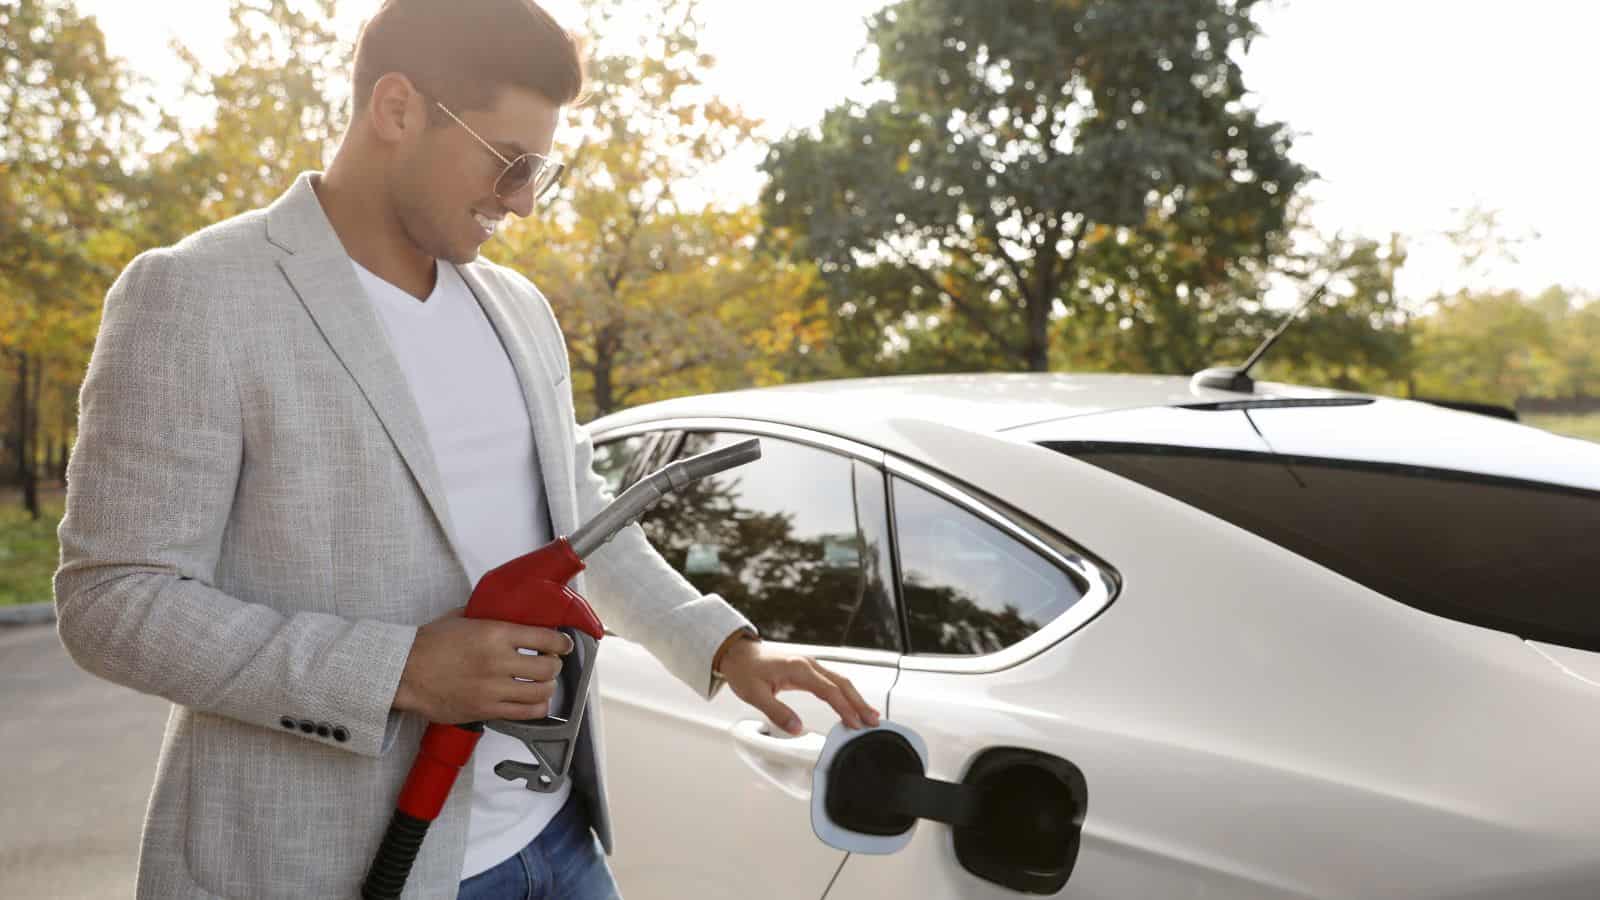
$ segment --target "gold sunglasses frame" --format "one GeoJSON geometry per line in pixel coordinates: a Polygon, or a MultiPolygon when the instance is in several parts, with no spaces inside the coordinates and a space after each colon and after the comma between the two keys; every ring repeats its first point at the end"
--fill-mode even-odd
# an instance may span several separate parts
{"type": "Polygon", "coordinates": [[[442,103],[435,99],[434,104],[460,126],[503,164],[504,168],[496,179],[494,185],[495,195],[502,200],[537,182],[549,166],[554,168],[552,173],[542,187],[535,191],[531,199],[536,202],[551,192],[559,183],[566,169],[565,164],[546,155],[532,152],[520,154],[516,158],[509,159],[442,103]],[[501,184],[514,166],[526,159],[537,160],[537,167],[530,166],[530,173],[527,179],[513,190],[501,191],[501,184]]]}

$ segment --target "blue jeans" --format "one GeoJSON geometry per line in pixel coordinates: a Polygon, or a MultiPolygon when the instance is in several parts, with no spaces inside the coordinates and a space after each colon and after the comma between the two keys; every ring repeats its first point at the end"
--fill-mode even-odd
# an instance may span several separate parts
{"type": "Polygon", "coordinates": [[[593,835],[583,802],[574,791],[560,811],[534,840],[509,859],[460,883],[459,900],[617,900],[621,899],[597,839],[593,835]]]}

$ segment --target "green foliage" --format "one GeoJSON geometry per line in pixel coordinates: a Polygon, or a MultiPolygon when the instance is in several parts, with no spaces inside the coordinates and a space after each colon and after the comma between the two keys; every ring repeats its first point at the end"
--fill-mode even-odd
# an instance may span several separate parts
{"type": "MultiPolygon", "coordinates": [[[[703,78],[712,61],[700,49],[694,2],[673,2],[650,7],[648,24],[625,23],[644,35],[639,44],[605,43],[590,68],[589,100],[571,114],[568,129],[578,143],[562,193],[550,207],[510,227],[489,253],[530,276],[551,300],[567,338],[581,418],[672,395],[776,382],[810,370],[828,332],[812,266],[756,251],[762,226],[754,209],[722,209],[683,199],[683,189],[751,141],[754,122],[708,93],[703,78]]],[[[606,36],[638,6],[608,1],[594,6],[590,30],[606,36]]]]}
{"type": "Polygon", "coordinates": [[[1534,392],[1538,378],[1537,352],[1550,341],[1549,322],[1516,291],[1465,293],[1436,301],[1437,310],[1424,320],[1419,338],[1418,391],[1423,395],[1477,400],[1510,404],[1519,396],[1534,392]]]}
{"type": "Polygon", "coordinates": [[[119,61],[108,54],[95,21],[83,18],[63,0],[0,0],[0,159],[0,297],[0,350],[39,354],[78,350],[72,319],[83,312],[84,297],[110,281],[126,250],[114,232],[127,224],[118,214],[124,180],[117,148],[135,114],[123,98],[130,82],[119,61]]]}
{"type": "Polygon", "coordinates": [[[1266,257],[1271,240],[1283,230],[1288,200],[1309,173],[1288,158],[1289,140],[1282,126],[1262,121],[1246,105],[1242,77],[1230,54],[1254,36],[1250,2],[1199,0],[1123,3],[1100,0],[902,0],[874,16],[870,25],[881,80],[893,88],[893,99],[834,108],[815,134],[797,134],[773,148],[764,167],[773,178],[763,197],[770,222],[803,236],[805,252],[820,261],[841,318],[874,333],[858,343],[892,352],[899,345],[912,355],[939,356],[955,367],[1044,369],[1050,364],[1051,320],[1066,318],[1080,339],[1105,321],[1120,321],[1132,305],[1186,304],[1227,283],[1240,261],[1266,257]],[[959,337],[947,333],[952,326],[973,332],[959,337]]]}
{"type": "MultiPolygon", "coordinates": [[[[1395,274],[1404,263],[1405,252],[1398,236],[1385,243],[1366,238],[1345,239],[1338,236],[1299,261],[1301,290],[1309,296],[1313,285],[1327,284],[1327,290],[1320,302],[1307,309],[1274,346],[1255,373],[1258,377],[1358,391],[1403,393],[1414,366],[1412,321],[1395,292],[1395,274]]],[[[1282,324],[1284,312],[1253,311],[1241,331],[1254,342],[1282,324]]]]}
{"type": "Polygon", "coordinates": [[[119,61],[108,54],[98,26],[63,0],[0,0],[0,393],[7,401],[5,479],[16,475],[24,486],[24,504],[34,504],[39,471],[49,449],[60,445],[71,428],[77,378],[86,360],[102,294],[132,251],[125,234],[131,227],[127,180],[119,150],[139,117],[127,100],[133,83],[119,61]]]}
{"type": "Polygon", "coordinates": [[[1525,415],[1520,418],[1523,423],[1562,435],[1600,442],[1600,414],[1574,415],[1544,415],[1525,415]]]}
{"type": "Polygon", "coordinates": [[[52,576],[60,561],[56,530],[63,513],[63,499],[60,493],[46,496],[42,502],[42,517],[35,519],[28,515],[13,502],[0,504],[0,606],[49,601],[52,597],[52,576]]]}
{"type": "Polygon", "coordinates": [[[1567,398],[1600,395],[1600,303],[1560,288],[1552,288],[1531,299],[1515,291],[1463,292],[1433,300],[1434,311],[1421,322],[1417,348],[1418,392],[1426,395],[1510,404],[1523,397],[1567,398]]]}
{"type": "Polygon", "coordinates": [[[190,68],[189,99],[207,103],[216,111],[213,120],[187,132],[169,117],[164,126],[180,136],[156,159],[148,172],[146,223],[150,244],[170,243],[199,228],[267,204],[284,191],[301,171],[320,169],[346,124],[344,87],[348,84],[353,49],[341,42],[332,30],[333,0],[311,0],[301,12],[284,0],[232,0],[229,15],[234,30],[226,46],[228,64],[222,73],[210,74],[190,49],[176,44],[173,49],[190,68]]]}
{"type": "MultiPolygon", "coordinates": [[[[1285,315],[1260,302],[1268,285],[1290,279],[1303,293],[1330,277],[1330,296],[1291,328],[1256,374],[1306,383],[1482,400],[1600,395],[1600,303],[1574,292],[1460,292],[1435,299],[1425,315],[1407,317],[1393,288],[1405,254],[1399,240],[1315,239],[1292,198],[1310,174],[1290,158],[1287,131],[1255,115],[1232,55],[1255,36],[1250,3],[1218,0],[899,0],[873,17],[871,36],[885,101],[838,106],[814,129],[772,147],[762,209],[717,207],[686,191],[754,142],[754,123],[709,92],[696,3],[679,0],[641,10],[622,0],[595,0],[589,30],[601,37],[589,104],[570,114],[572,175],[553,206],[510,228],[486,251],[530,275],[552,299],[567,331],[582,415],[683,393],[851,374],[1029,368],[1180,372],[1240,361],[1285,315]]],[[[197,128],[144,120],[131,102],[141,87],[68,0],[0,0],[0,409],[13,410],[6,445],[27,425],[36,459],[71,438],[77,389],[107,286],[133,253],[272,200],[300,171],[320,167],[344,125],[350,51],[331,31],[332,0],[231,0],[226,69],[210,74],[182,47],[192,71],[189,99],[207,102],[215,115],[197,128]],[[172,140],[147,161],[131,157],[152,127],[172,140]],[[25,404],[18,388],[23,370],[45,388],[25,404]]],[[[1462,249],[1464,273],[1516,249],[1492,211],[1471,209],[1449,237],[1462,249]]]]}

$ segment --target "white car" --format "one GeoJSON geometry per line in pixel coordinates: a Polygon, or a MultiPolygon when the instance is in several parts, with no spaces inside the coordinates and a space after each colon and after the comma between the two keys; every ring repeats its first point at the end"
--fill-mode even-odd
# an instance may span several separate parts
{"type": "Polygon", "coordinates": [[[1020,374],[897,377],[798,385],[680,399],[627,410],[592,422],[597,467],[617,488],[670,460],[755,435],[763,458],[669,496],[643,520],[652,541],[690,581],[740,607],[765,634],[846,673],[894,727],[879,729],[878,774],[817,763],[836,717],[815,697],[788,692],[809,733],[790,739],[727,691],[706,704],[622,633],[602,641],[599,679],[618,852],[612,863],[627,899],[868,900],[1056,895],[1075,898],[1600,898],[1600,446],[1497,419],[1410,401],[1272,384],[1237,393],[1178,377],[1020,374]],[[959,783],[970,804],[954,826],[905,813],[906,784],[959,783]],[[812,816],[812,789],[832,766],[831,812],[867,839],[851,853],[821,841],[812,816]],[[890,751],[921,742],[922,757],[890,751]]]}

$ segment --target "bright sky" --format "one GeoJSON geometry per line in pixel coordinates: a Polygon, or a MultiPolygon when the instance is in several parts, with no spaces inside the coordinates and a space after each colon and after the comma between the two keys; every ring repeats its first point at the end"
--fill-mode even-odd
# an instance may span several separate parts
{"type": "MultiPolygon", "coordinates": [[[[1310,191],[1320,229],[1380,237],[1397,230],[1411,239],[1412,256],[1402,273],[1401,294],[1416,299],[1463,284],[1457,258],[1439,234],[1459,221],[1459,210],[1475,205],[1501,211],[1509,232],[1539,235],[1520,246],[1518,264],[1502,260],[1475,276],[1475,283],[1535,290],[1557,283],[1600,293],[1600,248],[1593,247],[1600,197],[1592,162],[1600,153],[1593,48],[1600,25],[1600,9],[1589,3],[1556,0],[1279,0],[1259,16],[1266,33],[1244,59],[1246,81],[1265,114],[1300,132],[1295,155],[1323,177],[1310,191]]],[[[768,122],[773,133],[811,124],[862,81],[856,55],[865,42],[864,15],[881,5],[880,0],[812,0],[804,4],[759,0],[702,0],[706,47],[720,59],[712,83],[723,96],[768,122]]],[[[176,96],[183,73],[166,46],[175,37],[215,64],[228,31],[225,3],[215,0],[169,0],[156,4],[110,0],[77,0],[79,8],[99,18],[111,51],[154,80],[165,96],[176,96]]],[[[336,25],[351,40],[378,0],[339,0],[336,25]]],[[[754,173],[728,179],[728,192],[752,198],[760,182],[754,173]]],[[[546,5],[561,19],[574,22],[579,0],[550,0],[546,5]]]]}

